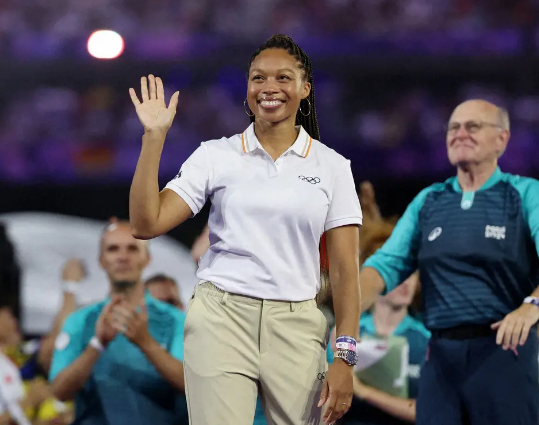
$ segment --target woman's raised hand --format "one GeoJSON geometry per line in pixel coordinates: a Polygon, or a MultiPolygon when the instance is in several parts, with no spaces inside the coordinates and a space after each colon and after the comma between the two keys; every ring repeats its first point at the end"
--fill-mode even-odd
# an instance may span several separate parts
{"type": "Polygon", "coordinates": [[[141,89],[142,103],[139,99],[134,89],[130,87],[129,91],[131,99],[134,105],[139,119],[146,133],[155,132],[161,132],[166,133],[171,127],[177,108],[179,92],[175,92],[171,98],[168,107],[165,104],[163,83],[161,79],[150,74],[148,78],[144,77],[141,78],[141,89]]]}

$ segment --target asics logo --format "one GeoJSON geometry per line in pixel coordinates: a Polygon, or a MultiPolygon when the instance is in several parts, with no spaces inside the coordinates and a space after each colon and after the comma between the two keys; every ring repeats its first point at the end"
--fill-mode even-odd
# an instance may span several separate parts
{"type": "Polygon", "coordinates": [[[438,238],[441,234],[442,232],[442,228],[440,227],[436,227],[436,228],[432,230],[430,234],[428,236],[428,241],[432,241],[431,242],[438,238]]]}
{"type": "Polygon", "coordinates": [[[303,181],[313,184],[317,184],[321,182],[320,178],[316,177],[306,177],[301,175],[297,177],[303,181]]]}

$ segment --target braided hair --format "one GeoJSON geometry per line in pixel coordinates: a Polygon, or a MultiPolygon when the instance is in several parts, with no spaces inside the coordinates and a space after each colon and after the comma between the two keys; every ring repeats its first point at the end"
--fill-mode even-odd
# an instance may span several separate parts
{"type": "MultiPolygon", "coordinates": [[[[312,67],[310,59],[304,51],[289,37],[283,34],[279,34],[271,37],[261,46],[255,51],[251,57],[249,64],[249,68],[256,57],[263,51],[267,49],[276,48],[285,50],[299,62],[301,68],[304,72],[304,78],[310,83],[311,87],[310,93],[306,99],[301,101],[300,105],[300,109],[305,112],[309,111],[306,117],[299,111],[297,111],[295,125],[301,125],[305,130],[313,139],[320,140],[320,136],[315,105],[315,96],[312,67]]],[[[256,120],[254,115],[249,118],[252,123],[256,120]]]]}

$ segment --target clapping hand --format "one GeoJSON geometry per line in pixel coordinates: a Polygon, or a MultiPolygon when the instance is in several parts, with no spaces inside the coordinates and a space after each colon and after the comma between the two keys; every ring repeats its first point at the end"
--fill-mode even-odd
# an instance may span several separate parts
{"type": "Polygon", "coordinates": [[[96,326],[95,332],[96,336],[101,343],[105,346],[109,344],[117,335],[117,330],[113,327],[112,314],[114,307],[118,305],[123,301],[123,297],[119,295],[114,295],[110,303],[108,303],[102,311],[97,321],[96,326]]]}
{"type": "Polygon", "coordinates": [[[113,326],[116,331],[121,333],[133,343],[141,348],[152,339],[151,338],[148,327],[148,316],[145,305],[143,304],[139,307],[133,306],[126,302],[122,302],[122,303],[114,307],[113,314],[113,326]]]}

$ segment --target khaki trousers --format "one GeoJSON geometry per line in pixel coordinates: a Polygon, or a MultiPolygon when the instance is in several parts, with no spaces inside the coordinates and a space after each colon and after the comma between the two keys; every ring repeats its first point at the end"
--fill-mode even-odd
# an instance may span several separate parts
{"type": "Polygon", "coordinates": [[[261,398],[267,420],[270,425],[318,425],[321,421],[321,408],[317,408],[327,367],[326,352],[328,337],[328,328],[326,319],[313,300],[297,302],[268,301],[227,293],[206,282],[198,285],[189,303],[184,333],[184,366],[190,425],[252,425],[258,393],[261,398]]]}

